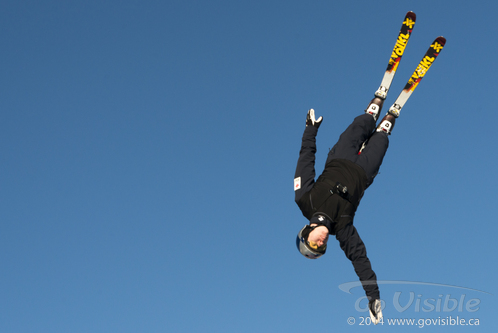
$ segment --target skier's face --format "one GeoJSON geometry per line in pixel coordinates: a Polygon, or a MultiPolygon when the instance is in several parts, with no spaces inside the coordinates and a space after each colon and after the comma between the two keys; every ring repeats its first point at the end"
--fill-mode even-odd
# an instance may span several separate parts
{"type": "Polygon", "coordinates": [[[318,248],[319,247],[327,243],[329,235],[328,229],[324,226],[319,226],[310,232],[310,233],[308,237],[308,242],[313,248],[315,244],[318,248]]]}

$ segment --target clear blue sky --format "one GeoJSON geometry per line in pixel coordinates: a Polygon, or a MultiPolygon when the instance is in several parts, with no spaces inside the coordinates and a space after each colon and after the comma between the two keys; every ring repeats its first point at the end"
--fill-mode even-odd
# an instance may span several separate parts
{"type": "MultiPolygon", "coordinates": [[[[405,107],[396,124],[380,174],[365,194],[354,221],[380,281],[409,281],[406,285],[385,282],[380,288],[385,318],[479,318],[479,332],[496,332],[497,225],[495,136],[497,119],[496,3],[492,1],[109,1],[3,1],[0,7],[0,298],[0,332],[341,332],[374,330],[413,331],[419,327],[361,326],[363,289],[354,287],[349,294],[338,287],[358,280],[352,267],[333,238],[326,256],[313,262],[300,256],[295,247],[296,232],[306,223],[293,199],[293,177],[308,108],[325,118],[318,135],[317,172],[321,172],[329,148],[355,116],[362,113],[379,85],[405,12],[413,10],[418,20],[385,105],[390,106],[434,38],[443,34],[448,43],[405,107]],[[446,296],[462,304],[463,311],[417,311],[416,304],[444,302],[446,296]],[[476,312],[467,311],[468,300],[480,299],[476,312]],[[398,295],[398,305],[413,304],[403,313],[394,304],[398,295]]],[[[472,327],[432,324],[422,330],[468,333],[472,327]]]]}

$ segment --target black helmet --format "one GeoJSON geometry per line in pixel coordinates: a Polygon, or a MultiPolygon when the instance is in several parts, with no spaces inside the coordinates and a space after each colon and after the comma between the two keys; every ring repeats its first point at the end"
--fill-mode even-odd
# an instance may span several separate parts
{"type": "Polygon", "coordinates": [[[296,243],[297,247],[301,254],[310,259],[316,259],[322,256],[326,251],[326,244],[315,248],[311,246],[307,240],[310,232],[316,228],[316,226],[312,227],[306,224],[299,232],[296,239],[296,243]]]}

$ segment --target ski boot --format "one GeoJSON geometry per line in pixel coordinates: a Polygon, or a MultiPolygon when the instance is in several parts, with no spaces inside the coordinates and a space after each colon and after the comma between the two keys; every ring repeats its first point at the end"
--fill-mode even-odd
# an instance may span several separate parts
{"type": "Polygon", "coordinates": [[[390,135],[395,123],[396,118],[393,114],[389,113],[387,113],[381,121],[376,130],[378,132],[384,132],[389,135],[390,135]]]}
{"type": "Polygon", "coordinates": [[[374,97],[376,98],[373,98],[365,111],[365,113],[367,113],[373,116],[376,122],[378,120],[384,101],[384,99],[378,97],[374,97]]]}

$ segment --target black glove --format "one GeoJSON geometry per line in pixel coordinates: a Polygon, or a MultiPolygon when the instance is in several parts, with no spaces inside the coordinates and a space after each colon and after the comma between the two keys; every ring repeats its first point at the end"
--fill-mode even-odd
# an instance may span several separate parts
{"type": "Polygon", "coordinates": [[[317,128],[318,129],[323,119],[323,117],[319,117],[316,121],[315,118],[315,114],[313,109],[310,109],[308,112],[306,122],[306,126],[311,125],[317,128]]]}

